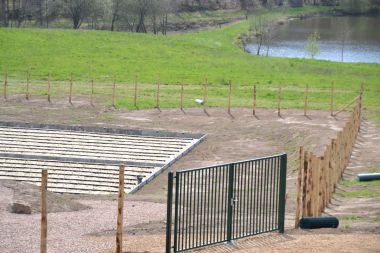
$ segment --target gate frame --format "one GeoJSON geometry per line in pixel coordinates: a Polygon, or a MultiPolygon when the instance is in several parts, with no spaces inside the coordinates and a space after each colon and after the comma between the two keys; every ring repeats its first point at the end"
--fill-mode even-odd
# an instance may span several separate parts
{"type": "MultiPolygon", "coordinates": [[[[276,155],[263,157],[250,160],[237,161],[232,163],[220,164],[212,166],[204,167],[205,168],[211,168],[217,166],[224,166],[228,165],[229,182],[228,193],[228,205],[227,242],[232,242],[232,227],[233,223],[232,219],[233,213],[233,195],[234,173],[235,165],[241,163],[267,159],[276,157],[280,157],[279,182],[279,188],[278,225],[278,229],[279,233],[285,233],[285,215],[286,193],[287,160],[287,153],[282,154],[276,155]]],[[[172,229],[173,207],[172,209],[173,201],[173,184],[174,178],[176,181],[176,192],[178,192],[179,186],[178,178],[175,172],[170,171],[168,174],[167,211],[166,234],[166,253],[171,253],[171,249],[176,245],[176,239],[177,229],[174,225],[174,245],[171,244],[172,240],[172,229]]],[[[178,207],[179,206],[175,205],[175,219],[177,219],[178,211],[178,207]]],[[[190,171],[200,169],[204,169],[202,168],[197,168],[193,169],[189,169],[183,170],[180,172],[190,171]]],[[[178,195],[176,195],[175,203],[178,203],[178,195]]],[[[211,246],[213,244],[202,246],[201,247],[211,246]]],[[[217,242],[212,244],[224,243],[222,242],[217,242]]],[[[242,239],[240,238],[236,238],[233,240],[242,239]]],[[[276,230],[274,230],[267,232],[272,232],[276,230]]]]}

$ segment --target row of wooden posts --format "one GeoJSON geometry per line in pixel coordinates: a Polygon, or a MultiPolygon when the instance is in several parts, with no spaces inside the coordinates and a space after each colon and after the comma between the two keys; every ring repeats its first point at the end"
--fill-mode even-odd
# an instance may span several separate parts
{"type": "MultiPolygon", "coordinates": [[[[254,84],[252,88],[252,112],[253,116],[256,116],[257,108],[257,84],[254,84]]],[[[208,84],[207,77],[204,84],[203,95],[203,106],[205,113],[207,113],[208,91],[208,84]]],[[[304,116],[308,116],[309,91],[309,87],[310,86],[306,85],[304,95],[304,116]]],[[[278,116],[281,116],[282,88],[283,87],[279,86],[277,96],[277,106],[278,116]]],[[[334,97],[335,93],[334,82],[332,82],[331,87],[331,95],[330,106],[331,116],[335,116],[334,111],[334,97]]],[[[227,106],[228,114],[231,114],[231,109],[232,83],[233,82],[229,81],[228,90],[228,99],[227,106]]],[[[138,109],[138,77],[136,76],[134,87],[134,107],[138,109]]],[[[3,96],[6,101],[8,98],[8,76],[6,72],[4,76],[3,96]]],[[[156,108],[160,110],[160,78],[158,77],[157,85],[156,98],[156,108]]],[[[28,73],[26,84],[25,97],[26,101],[31,99],[30,88],[30,77],[28,73]]],[[[184,85],[185,84],[181,83],[180,94],[180,103],[179,105],[182,112],[184,109],[184,85]]],[[[49,75],[47,83],[47,99],[50,104],[52,102],[51,97],[51,76],[49,75]]],[[[69,96],[68,101],[72,106],[73,102],[72,100],[73,90],[73,76],[71,75],[69,86],[69,96]]],[[[114,80],[112,88],[112,106],[116,108],[116,81],[114,80]]],[[[91,80],[90,105],[94,107],[94,80],[91,80]]],[[[362,87],[363,90],[363,84],[362,87]]]]}
{"type": "MultiPolygon", "coordinates": [[[[301,217],[319,217],[331,201],[332,196],[336,189],[339,181],[342,177],[345,169],[348,165],[358,133],[360,129],[362,101],[363,92],[354,100],[355,105],[353,111],[343,129],[339,131],[336,138],[332,139],[330,144],[326,146],[323,156],[318,156],[309,151],[305,150],[301,146],[299,152],[299,161],[297,187],[297,200],[295,220],[295,227],[298,228],[301,217]]],[[[340,109],[337,113],[341,111],[340,109]]]]}
{"type": "MultiPolygon", "coordinates": [[[[118,200],[117,219],[116,242],[116,253],[122,253],[123,233],[123,219],[124,199],[125,195],[124,188],[124,178],[125,166],[120,164],[119,169],[119,181],[118,200]]],[[[48,221],[47,216],[47,212],[48,208],[47,203],[47,195],[48,175],[48,171],[43,169],[41,180],[41,228],[40,251],[42,253],[47,253],[47,221],[48,221]]]]}

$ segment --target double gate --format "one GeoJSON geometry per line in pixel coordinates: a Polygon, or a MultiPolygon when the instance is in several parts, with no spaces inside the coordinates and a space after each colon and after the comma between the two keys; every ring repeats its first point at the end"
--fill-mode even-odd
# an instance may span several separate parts
{"type": "Polygon", "coordinates": [[[170,252],[172,248],[177,252],[196,248],[267,232],[275,231],[284,232],[285,205],[287,154],[274,156],[209,167],[180,171],[168,174],[168,197],[167,214],[166,253],[170,252]],[[175,185],[174,202],[174,215],[173,213],[173,185],[175,185]],[[174,216],[174,226],[171,225],[174,216]]]}

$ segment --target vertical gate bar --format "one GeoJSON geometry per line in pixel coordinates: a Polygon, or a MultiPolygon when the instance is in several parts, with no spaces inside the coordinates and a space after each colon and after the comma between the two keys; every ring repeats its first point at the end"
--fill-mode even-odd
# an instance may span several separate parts
{"type": "Polygon", "coordinates": [[[268,185],[269,183],[269,173],[270,159],[266,159],[265,174],[265,211],[264,215],[265,219],[265,227],[264,231],[268,231],[268,213],[269,205],[268,206],[269,191],[268,193],[269,189],[268,185]]]}
{"type": "Polygon", "coordinates": [[[222,183],[223,171],[223,167],[220,167],[219,170],[219,178],[218,183],[219,181],[218,190],[219,190],[218,197],[218,213],[217,217],[218,225],[218,231],[217,229],[218,235],[217,240],[220,241],[222,241],[222,231],[221,224],[222,226],[221,217],[221,212],[222,190],[222,183]]]}
{"type": "Polygon", "coordinates": [[[260,189],[259,196],[260,200],[259,207],[259,230],[260,234],[262,232],[263,222],[262,218],[263,216],[263,181],[263,169],[265,165],[265,159],[263,159],[262,161],[261,159],[261,164],[259,172],[260,176],[260,189]]]}
{"type": "Polygon", "coordinates": [[[211,175],[210,180],[211,178],[210,189],[210,196],[211,196],[209,216],[210,220],[209,219],[210,224],[209,231],[209,243],[213,243],[213,219],[214,195],[214,182],[215,172],[215,168],[212,168],[211,173],[212,171],[211,175]]]}
{"type": "MultiPolygon", "coordinates": [[[[166,253],[170,253],[171,251],[171,233],[172,215],[172,211],[173,191],[173,172],[169,172],[168,175],[168,183],[167,202],[167,214],[166,233],[166,253]]],[[[175,206],[176,211],[177,210],[177,206],[175,206]]],[[[177,190],[176,193],[177,195],[177,190]]]]}
{"type": "Polygon", "coordinates": [[[237,228],[237,236],[236,234],[234,238],[238,238],[241,236],[241,232],[242,226],[241,227],[242,222],[242,218],[243,218],[242,214],[243,204],[243,187],[242,189],[243,183],[243,172],[241,164],[238,164],[239,182],[241,183],[236,186],[237,189],[236,189],[239,195],[238,200],[239,208],[238,215],[237,228]]]}
{"type": "Polygon", "coordinates": [[[193,174],[192,172],[188,172],[189,178],[190,178],[188,188],[188,192],[189,196],[188,201],[189,202],[188,209],[188,215],[189,219],[187,225],[187,248],[191,248],[192,246],[191,237],[191,233],[192,227],[191,229],[192,223],[192,205],[193,207],[192,199],[193,191],[192,193],[193,178],[193,174]]]}
{"type": "Polygon", "coordinates": [[[215,168],[214,183],[214,201],[213,224],[213,242],[217,242],[217,237],[216,239],[217,233],[216,234],[217,229],[217,223],[216,225],[217,218],[216,220],[217,214],[217,208],[218,204],[217,199],[217,184],[219,172],[219,167],[217,167],[215,168]]]}
{"type": "Polygon", "coordinates": [[[273,226],[272,219],[273,214],[272,199],[272,191],[273,193],[272,184],[273,166],[273,158],[270,158],[269,161],[268,180],[268,230],[272,230],[272,224],[273,226]]]}
{"type": "Polygon", "coordinates": [[[200,224],[199,226],[200,212],[200,207],[201,203],[200,198],[201,197],[200,193],[201,177],[200,178],[201,171],[198,171],[196,172],[198,180],[196,181],[198,182],[197,187],[197,211],[196,228],[196,244],[195,244],[197,247],[200,246],[199,242],[200,230],[199,232],[200,224]]]}
{"type": "Polygon", "coordinates": [[[227,226],[227,241],[231,241],[232,237],[232,222],[233,200],[233,196],[234,176],[234,164],[230,164],[228,170],[228,207],[227,226]]]}
{"type": "Polygon", "coordinates": [[[179,200],[180,196],[180,181],[179,179],[181,174],[176,174],[175,179],[176,179],[175,202],[175,213],[174,232],[174,250],[175,252],[178,248],[178,240],[180,224],[179,213],[180,199],[179,200]]]}
{"type": "Polygon", "coordinates": [[[285,213],[285,206],[286,186],[286,180],[287,160],[287,155],[285,154],[281,156],[280,175],[280,184],[279,199],[280,197],[279,206],[279,231],[280,233],[284,233],[285,213]]]}
{"type": "Polygon", "coordinates": [[[185,206],[186,200],[186,181],[187,175],[188,174],[184,173],[182,175],[182,182],[183,180],[182,189],[183,193],[182,204],[182,214],[183,212],[182,219],[182,224],[181,245],[181,250],[184,249],[185,237],[185,233],[186,219],[185,214],[186,216],[186,204],[185,206]]]}
{"type": "Polygon", "coordinates": [[[209,244],[210,240],[209,241],[210,226],[209,221],[210,223],[210,195],[211,189],[210,191],[211,179],[211,169],[208,169],[208,177],[207,194],[207,216],[206,237],[206,244],[209,244]]]}
{"type": "Polygon", "coordinates": [[[249,173],[249,169],[248,168],[249,162],[245,162],[244,165],[245,169],[244,170],[244,191],[245,198],[244,207],[244,214],[243,231],[244,231],[243,234],[245,236],[247,235],[247,231],[248,225],[247,227],[248,216],[248,212],[249,202],[248,204],[249,196],[249,176],[246,175],[249,173]]]}
{"type": "Polygon", "coordinates": [[[261,227],[261,232],[265,232],[265,222],[266,214],[265,216],[266,210],[266,202],[265,204],[266,196],[266,184],[265,186],[266,177],[267,159],[265,159],[263,160],[262,177],[262,194],[261,192],[262,197],[262,201],[261,206],[262,206],[261,219],[262,220],[261,227]]]}
{"type": "Polygon", "coordinates": [[[258,176],[258,170],[260,163],[260,161],[256,161],[255,164],[255,171],[254,175],[255,179],[254,195],[254,221],[253,219],[254,227],[254,234],[258,233],[257,232],[257,226],[258,222],[257,218],[258,212],[258,176]]]}
{"type": "Polygon", "coordinates": [[[250,215],[249,222],[250,234],[251,236],[254,232],[253,226],[252,219],[254,216],[254,208],[253,204],[254,198],[253,198],[255,190],[254,192],[254,188],[255,186],[254,181],[254,177],[255,161],[252,161],[250,165],[250,176],[251,180],[250,185],[251,188],[250,193],[250,215]]]}
{"type": "Polygon", "coordinates": [[[276,211],[275,218],[277,227],[276,228],[276,229],[280,228],[278,226],[278,213],[279,215],[278,206],[279,206],[278,203],[279,197],[278,199],[279,185],[279,181],[280,181],[279,177],[280,173],[280,169],[279,162],[278,162],[280,158],[278,157],[275,158],[276,177],[275,189],[276,193],[275,198],[275,207],[276,211]]]}
{"type": "Polygon", "coordinates": [[[222,187],[223,187],[222,206],[223,214],[222,216],[223,224],[222,228],[223,232],[223,241],[226,240],[227,240],[227,224],[228,206],[228,167],[224,166],[223,167],[223,183],[222,187]]]}
{"type": "Polygon", "coordinates": [[[193,208],[192,213],[192,242],[191,247],[195,247],[196,246],[195,239],[195,231],[196,225],[195,227],[196,212],[196,208],[197,206],[195,186],[197,182],[196,173],[196,171],[195,171],[193,172],[192,173],[192,184],[191,190],[193,197],[191,200],[193,208]]]}
{"type": "Polygon", "coordinates": [[[204,185],[204,178],[203,173],[204,175],[204,170],[200,170],[200,176],[201,180],[200,189],[201,192],[200,197],[200,209],[199,226],[199,245],[203,245],[203,239],[202,241],[203,235],[202,231],[203,225],[203,216],[204,209],[203,211],[204,203],[204,193],[203,189],[204,185]]]}
{"type": "Polygon", "coordinates": [[[203,234],[202,245],[205,245],[206,243],[206,218],[207,214],[206,207],[207,195],[206,195],[208,191],[206,185],[207,187],[207,179],[208,181],[207,175],[209,170],[205,170],[204,180],[203,193],[204,191],[204,198],[203,205],[204,203],[203,220],[203,226],[202,224],[203,230],[203,234]]]}
{"type": "Polygon", "coordinates": [[[276,210],[274,204],[275,204],[274,200],[275,194],[275,160],[276,159],[272,158],[272,164],[271,169],[272,173],[271,178],[271,204],[272,208],[271,219],[271,230],[275,229],[275,221],[274,219],[275,215],[274,215],[276,210]]]}
{"type": "Polygon", "coordinates": [[[249,230],[250,230],[249,224],[250,206],[250,189],[251,185],[250,168],[250,163],[252,162],[247,162],[245,163],[246,169],[246,174],[245,172],[246,180],[246,204],[245,223],[245,235],[246,235],[250,234],[249,230]]]}

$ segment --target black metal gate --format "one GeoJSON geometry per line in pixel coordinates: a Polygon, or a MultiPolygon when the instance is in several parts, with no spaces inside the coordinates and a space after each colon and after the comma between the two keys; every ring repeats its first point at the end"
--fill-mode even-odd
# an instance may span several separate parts
{"type": "Polygon", "coordinates": [[[274,156],[209,167],[180,171],[174,174],[170,172],[168,176],[167,236],[166,241],[166,252],[170,252],[173,247],[174,252],[178,252],[258,234],[278,230],[282,233],[284,232],[285,204],[287,154],[274,156]],[[173,185],[175,179],[174,212],[174,226],[172,226],[173,210],[173,185]],[[172,246],[172,229],[173,235],[174,244],[172,246]]]}

